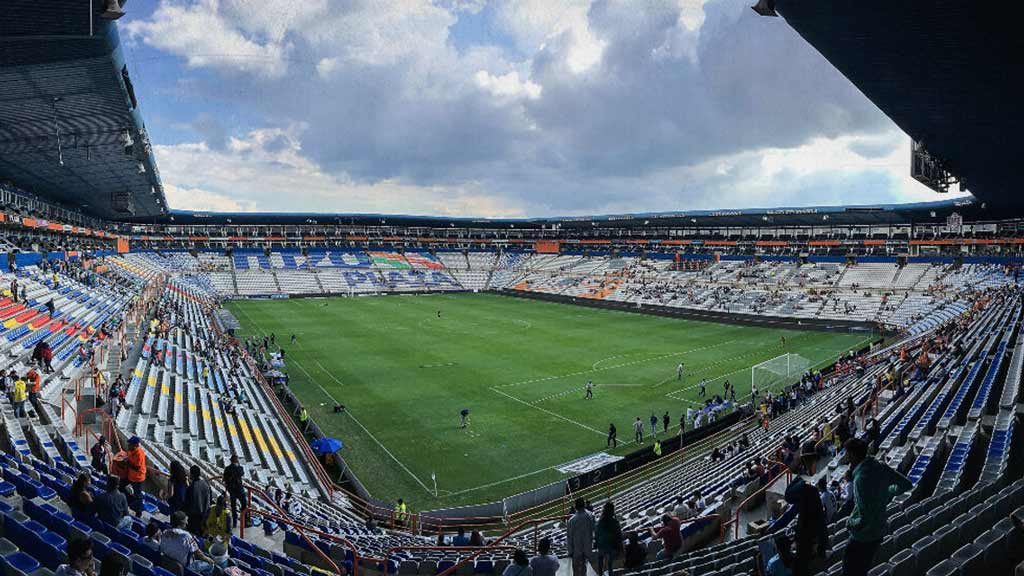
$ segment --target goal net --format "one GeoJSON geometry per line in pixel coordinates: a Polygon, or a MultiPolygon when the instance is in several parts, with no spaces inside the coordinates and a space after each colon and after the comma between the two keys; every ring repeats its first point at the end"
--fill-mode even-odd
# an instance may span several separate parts
{"type": "Polygon", "coordinates": [[[752,366],[751,371],[751,386],[762,392],[770,390],[776,391],[799,381],[801,376],[810,366],[810,361],[796,353],[787,353],[752,366]]]}

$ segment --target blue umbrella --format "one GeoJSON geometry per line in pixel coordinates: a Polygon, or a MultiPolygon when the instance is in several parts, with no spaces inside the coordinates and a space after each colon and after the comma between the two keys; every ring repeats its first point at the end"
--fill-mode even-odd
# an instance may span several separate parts
{"type": "Polygon", "coordinates": [[[341,440],[335,438],[325,437],[314,440],[311,444],[314,451],[318,454],[324,454],[335,453],[343,448],[343,444],[341,440]]]}

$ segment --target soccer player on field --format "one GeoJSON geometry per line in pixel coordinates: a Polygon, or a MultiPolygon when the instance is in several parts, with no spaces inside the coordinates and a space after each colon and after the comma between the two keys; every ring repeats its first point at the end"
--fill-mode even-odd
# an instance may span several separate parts
{"type": "Polygon", "coordinates": [[[683,378],[684,372],[684,363],[680,362],[678,365],[676,370],[677,374],[677,380],[681,380],[683,378]]]}
{"type": "Polygon", "coordinates": [[[706,379],[702,378],[699,384],[699,394],[702,398],[706,396],[706,379]]]}
{"type": "Polygon", "coordinates": [[[460,412],[460,428],[466,428],[469,423],[469,416],[470,412],[469,409],[462,409],[460,412]]]}
{"type": "Polygon", "coordinates": [[[617,430],[613,422],[609,424],[607,443],[606,441],[606,447],[610,446],[613,448],[617,447],[617,430]]]}
{"type": "Polygon", "coordinates": [[[586,392],[585,395],[585,399],[593,399],[593,385],[592,380],[588,380],[585,387],[586,392]]]}
{"type": "Polygon", "coordinates": [[[643,423],[638,415],[633,425],[635,433],[635,439],[636,443],[641,444],[643,443],[643,423]]]}

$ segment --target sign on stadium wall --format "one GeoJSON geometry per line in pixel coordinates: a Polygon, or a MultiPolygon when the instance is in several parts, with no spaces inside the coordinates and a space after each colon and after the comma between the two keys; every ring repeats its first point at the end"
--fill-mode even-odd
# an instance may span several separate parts
{"type": "Polygon", "coordinates": [[[600,452],[574,460],[568,463],[555,467],[558,471],[564,474],[584,474],[608,464],[622,460],[623,456],[616,456],[608,454],[604,452],[600,452]]]}

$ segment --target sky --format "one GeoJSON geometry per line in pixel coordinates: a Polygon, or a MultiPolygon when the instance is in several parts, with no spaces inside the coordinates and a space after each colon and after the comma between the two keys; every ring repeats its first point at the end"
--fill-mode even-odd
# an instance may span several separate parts
{"type": "Polygon", "coordinates": [[[781,18],[760,18],[750,8],[750,0],[132,0],[117,25],[171,208],[228,211],[299,211],[493,217],[531,217],[711,209],[912,202],[944,199],[909,178],[910,139],[781,18]]]}

